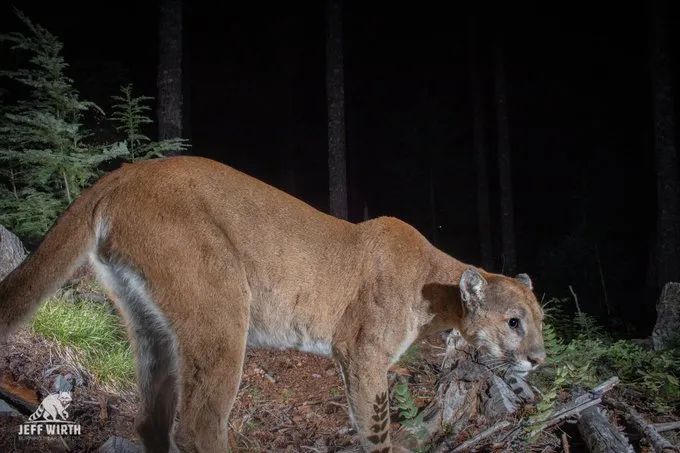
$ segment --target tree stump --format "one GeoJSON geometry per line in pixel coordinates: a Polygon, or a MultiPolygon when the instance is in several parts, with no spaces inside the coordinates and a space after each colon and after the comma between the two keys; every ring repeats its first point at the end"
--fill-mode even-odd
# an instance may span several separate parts
{"type": "Polygon", "coordinates": [[[509,377],[507,382],[494,373],[491,369],[478,361],[472,347],[468,345],[455,329],[448,337],[446,355],[443,363],[441,376],[438,382],[436,394],[430,403],[422,412],[423,426],[416,430],[403,427],[394,434],[395,444],[411,450],[429,443],[437,444],[439,440],[445,436],[448,443],[470,427],[488,427],[517,411],[522,402],[532,400],[534,396],[528,385],[518,377],[509,377]]]}
{"type": "Polygon", "coordinates": [[[0,226],[0,281],[6,276],[23,261],[27,254],[27,253],[21,241],[18,237],[1,225],[0,226]]]}
{"type": "Polygon", "coordinates": [[[664,286],[656,306],[657,316],[657,320],[652,335],[652,342],[655,350],[662,350],[680,342],[680,283],[670,282],[664,286]]]}

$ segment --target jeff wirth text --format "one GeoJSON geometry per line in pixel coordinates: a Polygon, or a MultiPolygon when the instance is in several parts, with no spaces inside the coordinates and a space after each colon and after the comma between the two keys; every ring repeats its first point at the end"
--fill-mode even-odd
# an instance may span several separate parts
{"type": "Polygon", "coordinates": [[[39,436],[44,435],[53,436],[72,436],[81,435],[81,425],[73,422],[62,423],[26,423],[19,426],[19,435],[26,436],[39,436]]]}
{"type": "Polygon", "coordinates": [[[71,393],[68,391],[61,391],[45,397],[34,413],[29,417],[28,421],[19,426],[19,435],[24,436],[70,436],[81,435],[81,425],[72,421],[68,420],[69,416],[67,409],[71,402],[71,393]]]}

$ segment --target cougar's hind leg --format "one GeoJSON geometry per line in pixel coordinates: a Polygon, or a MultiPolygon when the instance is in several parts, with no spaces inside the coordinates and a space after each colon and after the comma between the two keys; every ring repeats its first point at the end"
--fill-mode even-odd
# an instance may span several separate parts
{"type": "Polygon", "coordinates": [[[141,406],[136,423],[137,429],[147,453],[173,452],[177,450],[173,440],[173,427],[178,400],[179,384],[179,362],[176,336],[168,320],[151,297],[147,282],[132,266],[114,258],[98,256],[91,259],[100,278],[113,293],[118,307],[126,320],[128,330],[132,338],[137,358],[137,377],[141,401],[141,406]]]}
{"type": "Polygon", "coordinates": [[[212,288],[213,294],[201,294],[200,300],[188,295],[183,296],[182,304],[193,304],[202,307],[176,327],[180,339],[182,362],[181,374],[182,378],[181,401],[177,429],[177,444],[183,452],[225,452],[229,450],[228,431],[228,419],[239,387],[245,353],[249,318],[249,294],[245,282],[229,281],[222,277],[200,282],[201,288],[212,288]]]}

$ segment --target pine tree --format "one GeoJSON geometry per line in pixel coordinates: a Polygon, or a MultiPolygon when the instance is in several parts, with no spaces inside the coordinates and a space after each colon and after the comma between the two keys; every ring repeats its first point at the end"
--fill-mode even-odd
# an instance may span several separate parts
{"type": "Polygon", "coordinates": [[[152,141],[148,136],[144,135],[142,129],[145,124],[153,123],[152,119],[145,114],[152,109],[144,103],[154,98],[146,96],[134,96],[132,84],[120,88],[120,94],[112,97],[117,103],[113,105],[113,112],[110,118],[116,130],[123,135],[123,139],[129,152],[128,159],[132,161],[154,157],[161,157],[167,154],[179,154],[188,148],[186,140],[178,138],[156,141],[152,141]]]}
{"type": "Polygon", "coordinates": [[[0,71],[0,75],[24,86],[27,96],[13,105],[4,106],[0,122],[0,222],[26,238],[34,238],[43,234],[63,209],[76,198],[83,187],[98,175],[97,168],[102,162],[126,155],[127,150],[124,142],[106,146],[91,144],[87,140],[91,133],[82,125],[85,114],[102,114],[101,109],[91,102],[81,100],[72,80],[64,74],[68,66],[61,53],[62,45],[56,37],[41,26],[34,24],[22,13],[17,11],[17,15],[29,30],[27,34],[18,32],[0,35],[0,42],[9,43],[11,50],[28,53],[28,66],[17,69],[0,71]]]}

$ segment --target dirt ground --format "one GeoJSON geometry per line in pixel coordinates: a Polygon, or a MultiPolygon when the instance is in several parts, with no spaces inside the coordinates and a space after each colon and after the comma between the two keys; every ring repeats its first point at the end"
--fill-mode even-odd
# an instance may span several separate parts
{"type": "MultiPolygon", "coordinates": [[[[230,418],[232,448],[238,451],[340,451],[355,446],[354,433],[350,426],[345,395],[337,366],[329,359],[295,351],[248,350],[240,391],[230,418]]],[[[81,424],[82,435],[59,437],[36,436],[27,438],[18,435],[19,425],[27,421],[28,411],[19,416],[0,416],[0,452],[94,451],[112,435],[121,436],[139,443],[134,427],[137,396],[134,391],[116,394],[100,386],[85,372],[75,365],[71,352],[23,331],[0,351],[0,389],[16,393],[35,407],[48,393],[54,393],[54,380],[60,375],[70,375],[75,384],[69,409],[70,419],[81,424]]],[[[396,365],[389,375],[392,381],[402,376],[410,375],[412,392],[418,405],[425,405],[431,397],[443,343],[438,336],[422,341],[418,347],[417,359],[396,365]]]]}

